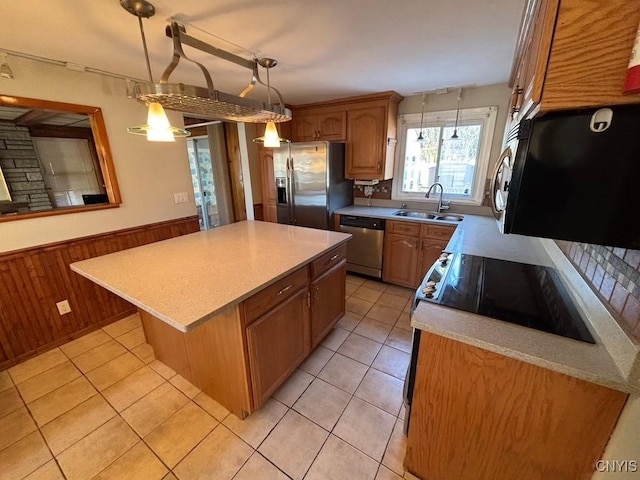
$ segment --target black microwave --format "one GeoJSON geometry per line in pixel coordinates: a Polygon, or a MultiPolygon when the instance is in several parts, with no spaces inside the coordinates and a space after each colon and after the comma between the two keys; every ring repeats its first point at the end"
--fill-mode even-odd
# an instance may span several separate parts
{"type": "Polygon", "coordinates": [[[548,113],[538,118],[523,121],[507,135],[509,146],[498,162],[492,180],[494,210],[502,232],[634,249],[640,249],[640,104],[548,113]]]}

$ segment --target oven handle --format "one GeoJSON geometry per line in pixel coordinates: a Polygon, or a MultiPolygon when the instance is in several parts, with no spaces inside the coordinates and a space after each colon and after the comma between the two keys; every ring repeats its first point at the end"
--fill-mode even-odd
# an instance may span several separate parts
{"type": "Polygon", "coordinates": [[[491,179],[491,187],[490,196],[493,214],[499,220],[500,214],[503,210],[502,208],[499,209],[496,203],[496,195],[501,186],[497,184],[498,182],[498,178],[501,168],[503,165],[505,158],[513,158],[512,150],[508,146],[500,156],[495,166],[491,179]]]}

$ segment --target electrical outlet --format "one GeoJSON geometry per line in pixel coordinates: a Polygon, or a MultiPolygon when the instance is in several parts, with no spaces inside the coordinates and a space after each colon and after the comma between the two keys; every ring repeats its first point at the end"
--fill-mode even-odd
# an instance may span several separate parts
{"type": "Polygon", "coordinates": [[[188,192],[177,192],[179,193],[174,193],[174,203],[177,204],[182,203],[186,203],[189,201],[188,192]]]}
{"type": "Polygon", "coordinates": [[[70,304],[69,304],[68,300],[62,300],[64,301],[57,302],[56,305],[60,315],[63,315],[71,312],[70,304]]]}

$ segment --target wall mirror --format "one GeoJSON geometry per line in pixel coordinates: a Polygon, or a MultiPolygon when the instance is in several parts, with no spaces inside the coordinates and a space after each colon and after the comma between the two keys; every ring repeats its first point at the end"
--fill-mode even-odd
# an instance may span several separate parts
{"type": "Polygon", "coordinates": [[[101,108],[11,96],[0,94],[0,222],[10,220],[116,207],[121,201],[101,108]]]}

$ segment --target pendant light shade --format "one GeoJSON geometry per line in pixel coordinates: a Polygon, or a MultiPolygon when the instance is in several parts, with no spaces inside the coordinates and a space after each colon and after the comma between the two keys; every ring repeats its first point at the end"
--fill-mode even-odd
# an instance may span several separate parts
{"type": "MultiPolygon", "coordinates": [[[[128,133],[140,135],[146,135],[148,141],[161,142],[171,142],[175,141],[175,137],[186,137],[190,135],[190,131],[176,127],[171,126],[165,112],[163,107],[158,103],[153,102],[148,104],[148,109],[147,124],[133,127],[127,128],[128,133]]],[[[130,13],[134,15],[138,18],[139,25],[145,56],[147,69],[150,81],[153,85],[153,80],[142,20],[142,18],[149,18],[155,14],[155,10],[152,4],[144,0],[121,0],[121,6],[130,13]]]]}
{"type": "Polygon", "coordinates": [[[266,126],[264,138],[264,146],[268,148],[280,148],[280,140],[278,132],[276,126],[274,122],[267,122],[266,126]]]}
{"type": "Polygon", "coordinates": [[[454,139],[458,139],[459,137],[457,131],[458,124],[459,118],[461,101],[462,97],[462,89],[459,89],[458,93],[457,102],[456,118],[455,121],[454,131],[451,137],[449,138],[454,139]]]}
{"type": "Polygon", "coordinates": [[[425,105],[426,94],[424,91],[422,94],[421,111],[420,130],[416,140],[419,143],[425,143],[426,141],[423,134],[423,121],[425,105]]]}
{"type": "Polygon", "coordinates": [[[146,135],[148,141],[163,142],[171,142],[175,141],[175,137],[185,137],[190,135],[190,131],[171,126],[162,105],[155,103],[150,103],[147,118],[147,124],[133,127],[127,128],[128,133],[140,135],[146,135]]]}

